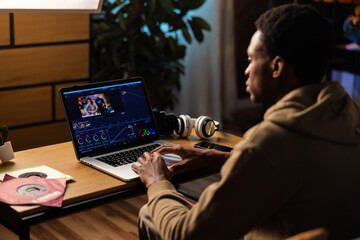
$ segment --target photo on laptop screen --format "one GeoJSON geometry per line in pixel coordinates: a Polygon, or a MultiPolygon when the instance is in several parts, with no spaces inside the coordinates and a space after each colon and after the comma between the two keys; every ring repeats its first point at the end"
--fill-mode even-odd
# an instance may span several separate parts
{"type": "MultiPolygon", "coordinates": [[[[97,94],[95,94],[91,95],[78,97],[79,111],[80,109],[83,118],[106,114],[115,112],[115,108],[113,105],[112,107],[111,99],[110,95],[106,93],[105,94],[101,93],[97,94]]],[[[123,106],[121,101],[120,105],[115,107],[119,109],[117,110],[123,111],[123,106]]]]}

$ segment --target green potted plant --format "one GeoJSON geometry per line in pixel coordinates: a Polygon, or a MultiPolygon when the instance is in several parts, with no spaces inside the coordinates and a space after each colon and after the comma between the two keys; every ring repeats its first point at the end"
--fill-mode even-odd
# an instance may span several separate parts
{"type": "Polygon", "coordinates": [[[0,128],[0,159],[3,163],[8,161],[14,158],[14,154],[12,146],[10,141],[6,141],[8,136],[8,127],[6,126],[2,126],[4,127],[0,128]]]}
{"type": "Polygon", "coordinates": [[[206,0],[104,0],[103,14],[97,15],[92,15],[92,40],[91,81],[99,81],[137,76],[142,76],[146,83],[152,105],[160,109],[173,108],[177,100],[173,92],[174,89],[180,90],[180,75],[184,73],[184,66],[181,61],[185,57],[186,46],[179,43],[179,36],[183,36],[187,42],[191,43],[194,37],[198,42],[202,42],[204,37],[204,31],[210,31],[211,29],[208,23],[200,17],[190,16],[189,11],[199,8],[206,0]]]}

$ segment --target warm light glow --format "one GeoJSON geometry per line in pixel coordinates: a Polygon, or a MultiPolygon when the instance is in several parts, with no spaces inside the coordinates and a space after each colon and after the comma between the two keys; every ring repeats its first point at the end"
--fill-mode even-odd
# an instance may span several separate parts
{"type": "Polygon", "coordinates": [[[79,12],[98,13],[101,11],[103,0],[0,0],[0,12],[6,12],[10,13],[15,12],[79,12]]]}

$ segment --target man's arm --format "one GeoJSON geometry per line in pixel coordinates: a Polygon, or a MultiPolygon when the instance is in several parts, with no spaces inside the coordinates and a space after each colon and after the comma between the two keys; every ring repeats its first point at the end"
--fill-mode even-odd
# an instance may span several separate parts
{"type": "Polygon", "coordinates": [[[160,181],[152,183],[149,187],[148,194],[149,198],[148,207],[153,220],[161,235],[165,239],[232,239],[241,237],[257,225],[277,211],[284,201],[282,194],[281,184],[278,175],[269,162],[251,150],[243,150],[237,149],[227,161],[221,171],[222,178],[220,182],[215,183],[211,185],[204,191],[196,205],[190,210],[185,198],[175,190],[171,183],[164,179],[160,181]]]}

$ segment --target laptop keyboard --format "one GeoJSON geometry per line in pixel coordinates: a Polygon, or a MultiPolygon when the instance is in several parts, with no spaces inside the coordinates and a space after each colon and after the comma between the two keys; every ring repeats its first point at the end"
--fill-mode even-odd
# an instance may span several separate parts
{"type": "Polygon", "coordinates": [[[146,146],[117,153],[104,156],[95,159],[115,167],[121,166],[127,164],[133,163],[137,161],[138,157],[142,156],[144,152],[150,152],[156,148],[160,146],[160,144],[154,144],[146,146]]]}

